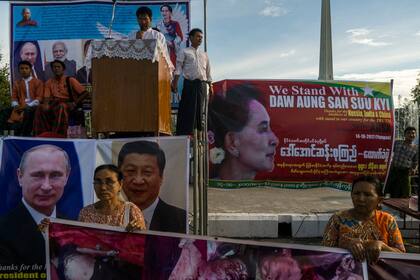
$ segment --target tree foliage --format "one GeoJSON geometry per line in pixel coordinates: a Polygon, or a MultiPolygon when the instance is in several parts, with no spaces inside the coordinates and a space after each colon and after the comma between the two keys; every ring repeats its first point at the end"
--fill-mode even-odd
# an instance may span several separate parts
{"type": "Polygon", "coordinates": [[[420,72],[418,75],[417,82],[414,88],[412,88],[411,93],[411,95],[414,101],[418,104],[420,104],[419,101],[420,103],[420,72]]]}
{"type": "Polygon", "coordinates": [[[3,57],[1,53],[0,55],[0,109],[10,106],[10,91],[9,70],[9,66],[5,63],[3,63],[3,57]]]}

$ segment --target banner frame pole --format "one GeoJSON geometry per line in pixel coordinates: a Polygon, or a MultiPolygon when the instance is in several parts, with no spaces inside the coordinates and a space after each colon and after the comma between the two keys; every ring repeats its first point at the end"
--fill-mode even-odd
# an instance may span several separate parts
{"type": "Polygon", "coordinates": [[[199,208],[198,210],[199,204],[198,206],[199,200],[199,192],[198,171],[198,162],[197,157],[198,153],[197,136],[197,132],[198,131],[194,130],[193,135],[193,156],[192,160],[193,170],[192,174],[193,178],[193,228],[193,233],[197,235],[199,234],[199,208]]]}
{"type": "Polygon", "coordinates": [[[207,0],[203,0],[204,23],[204,51],[207,52],[207,0]]]}
{"type": "Polygon", "coordinates": [[[203,235],[208,235],[208,195],[209,177],[208,154],[208,127],[207,123],[208,115],[209,88],[207,84],[206,88],[205,95],[203,102],[202,129],[203,127],[202,136],[202,163],[203,169],[202,167],[203,172],[202,174],[203,178],[203,182],[202,187],[203,185],[202,196],[202,209],[201,213],[202,217],[202,223],[203,235]]]}

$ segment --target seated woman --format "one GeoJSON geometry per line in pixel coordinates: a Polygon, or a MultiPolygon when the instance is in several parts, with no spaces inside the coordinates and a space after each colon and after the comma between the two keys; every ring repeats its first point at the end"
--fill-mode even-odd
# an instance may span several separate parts
{"type": "Polygon", "coordinates": [[[142,230],[146,229],[144,218],[140,209],[134,204],[130,202],[125,202],[118,197],[122,186],[122,174],[115,165],[101,165],[96,168],[94,174],[94,189],[99,201],[93,204],[87,206],[82,209],[79,214],[79,220],[84,222],[105,224],[115,226],[121,226],[126,227],[127,231],[136,230],[142,230]]]}
{"type": "Polygon", "coordinates": [[[350,250],[356,260],[361,261],[366,259],[370,263],[376,263],[381,251],[400,252],[405,252],[403,241],[395,219],[389,214],[383,211],[377,210],[379,203],[383,200],[382,187],[380,182],[377,178],[370,176],[361,176],[353,181],[351,195],[353,205],[352,209],[342,211],[335,214],[331,217],[326,227],[322,243],[325,246],[338,247],[350,250]]]}

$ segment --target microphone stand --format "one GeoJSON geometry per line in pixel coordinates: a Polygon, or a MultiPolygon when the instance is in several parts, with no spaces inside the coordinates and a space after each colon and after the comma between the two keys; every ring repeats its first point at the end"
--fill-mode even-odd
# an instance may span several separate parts
{"type": "Polygon", "coordinates": [[[111,19],[109,26],[108,34],[106,38],[104,39],[112,39],[112,26],[114,21],[115,15],[115,11],[117,3],[117,0],[113,0],[112,16],[111,19]]]}

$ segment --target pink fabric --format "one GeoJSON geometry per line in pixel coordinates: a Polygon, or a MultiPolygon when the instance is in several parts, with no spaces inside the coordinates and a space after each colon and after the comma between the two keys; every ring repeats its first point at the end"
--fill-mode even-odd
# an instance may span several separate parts
{"type": "Polygon", "coordinates": [[[88,248],[95,249],[98,244],[101,246],[101,250],[118,250],[119,252],[118,257],[123,260],[140,266],[144,266],[144,257],[145,235],[124,233],[114,232],[103,230],[79,227],[53,223],[51,223],[49,229],[49,238],[54,240],[61,246],[68,244],[74,244],[82,248],[88,248]]]}

